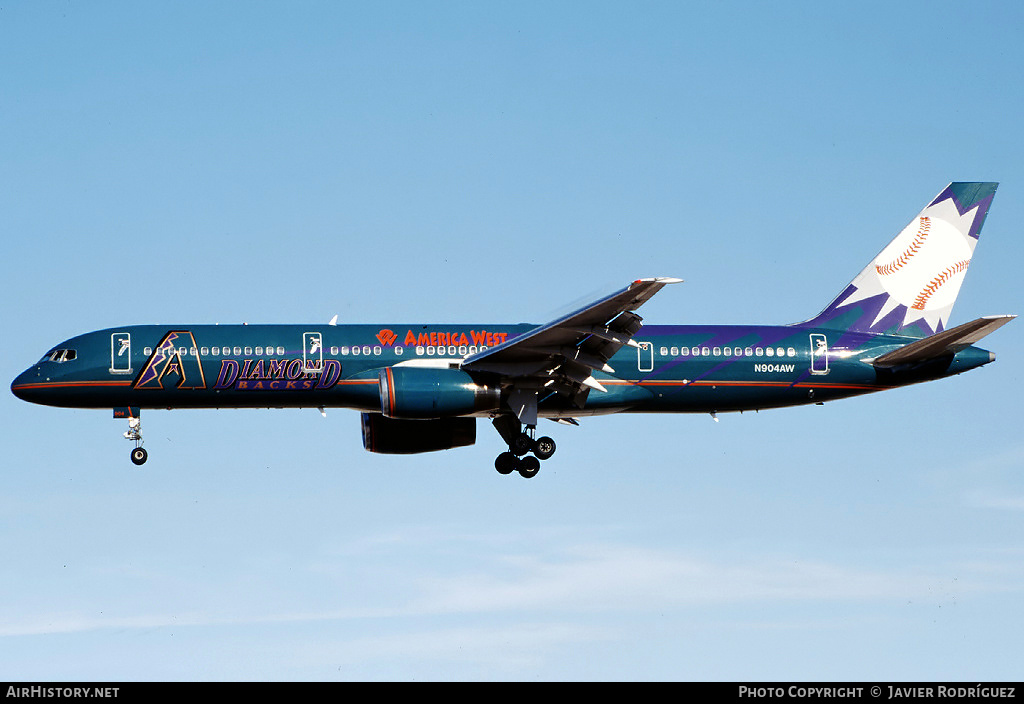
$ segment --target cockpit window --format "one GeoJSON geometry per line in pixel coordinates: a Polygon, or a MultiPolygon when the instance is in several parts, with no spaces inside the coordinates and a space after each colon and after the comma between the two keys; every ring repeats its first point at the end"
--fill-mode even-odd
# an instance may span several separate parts
{"type": "Polygon", "coordinates": [[[45,355],[40,361],[45,362],[49,361],[51,362],[62,363],[74,360],[77,356],[76,350],[72,349],[55,349],[45,355]]]}

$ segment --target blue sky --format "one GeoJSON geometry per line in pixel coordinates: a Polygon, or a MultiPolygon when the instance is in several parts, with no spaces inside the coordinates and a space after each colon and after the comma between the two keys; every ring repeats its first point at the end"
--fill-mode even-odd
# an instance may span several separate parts
{"type": "MultiPolygon", "coordinates": [[[[989,314],[1024,313],[1019,283],[1024,250],[1016,221],[1024,208],[1021,9],[1013,3],[366,3],[151,3],[15,2],[0,7],[0,303],[5,330],[0,376],[9,380],[61,339],[90,330],[133,323],[340,322],[544,322],[573,303],[652,275],[682,277],[641,310],[654,323],[786,323],[813,317],[950,180],[1002,182],[950,324],[989,314]]],[[[826,405],[744,415],[595,417],[572,429],[548,424],[560,450],[530,482],[492,470],[501,441],[486,424],[472,448],[405,458],[370,455],[361,449],[357,413],[341,410],[146,411],[148,464],[136,469],[110,412],[44,408],[0,396],[5,455],[0,479],[0,680],[361,680],[365,679],[980,680],[1018,678],[1024,580],[1024,445],[1020,433],[1024,327],[1015,321],[985,340],[997,363],[941,382],[826,405]]]]}

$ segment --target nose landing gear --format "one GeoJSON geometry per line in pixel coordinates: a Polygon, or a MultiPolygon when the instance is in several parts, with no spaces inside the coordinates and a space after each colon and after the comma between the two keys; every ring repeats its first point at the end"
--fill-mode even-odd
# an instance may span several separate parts
{"type": "Polygon", "coordinates": [[[140,418],[134,417],[128,419],[129,430],[123,434],[126,440],[135,441],[135,447],[131,452],[131,461],[137,466],[145,463],[148,458],[148,453],[143,447],[143,443],[140,418]]]}
{"type": "Polygon", "coordinates": [[[500,416],[492,421],[499,433],[509,446],[509,450],[498,455],[495,461],[495,469],[502,474],[510,474],[517,471],[523,478],[533,478],[540,470],[540,461],[548,459],[554,454],[556,447],[554,440],[548,436],[536,437],[536,426],[528,425],[524,431],[521,423],[513,416],[500,416]],[[534,456],[528,456],[530,452],[534,456]]]}

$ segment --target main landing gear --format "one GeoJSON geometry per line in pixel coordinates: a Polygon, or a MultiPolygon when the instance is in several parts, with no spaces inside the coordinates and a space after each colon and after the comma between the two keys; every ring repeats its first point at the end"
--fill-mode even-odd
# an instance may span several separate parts
{"type": "Polygon", "coordinates": [[[526,426],[526,431],[514,416],[500,416],[492,422],[509,445],[509,450],[498,455],[495,461],[495,467],[498,472],[506,475],[516,471],[524,478],[533,478],[540,471],[540,461],[548,459],[554,454],[556,447],[554,440],[546,436],[536,438],[536,426],[526,426]]]}
{"type": "Polygon", "coordinates": [[[141,429],[141,418],[131,417],[128,420],[129,430],[123,434],[127,440],[135,442],[135,447],[131,452],[131,461],[136,465],[141,465],[145,463],[148,458],[148,452],[142,447],[143,443],[141,429]]]}

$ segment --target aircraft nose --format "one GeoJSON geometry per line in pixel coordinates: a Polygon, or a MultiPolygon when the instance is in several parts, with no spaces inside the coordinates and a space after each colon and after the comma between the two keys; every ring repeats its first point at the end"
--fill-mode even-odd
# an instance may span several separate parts
{"type": "Polygon", "coordinates": [[[11,391],[17,397],[23,400],[32,402],[37,400],[39,395],[39,390],[37,386],[39,375],[37,367],[33,367],[26,370],[16,377],[11,385],[11,391]]]}

